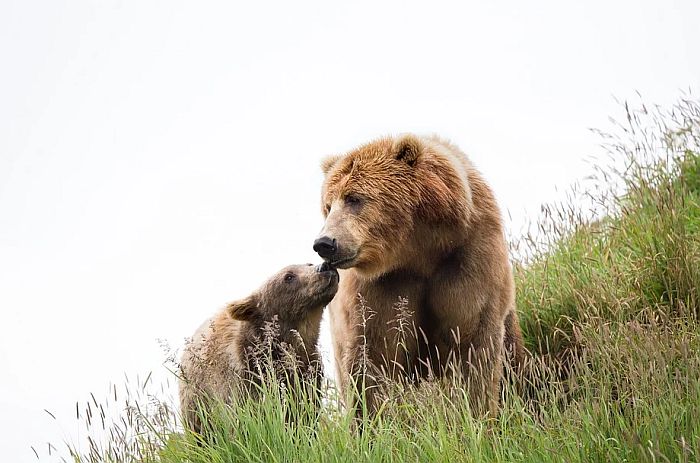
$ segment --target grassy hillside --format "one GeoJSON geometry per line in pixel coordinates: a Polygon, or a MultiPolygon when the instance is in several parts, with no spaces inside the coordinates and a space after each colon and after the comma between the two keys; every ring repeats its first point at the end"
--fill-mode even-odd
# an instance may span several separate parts
{"type": "Polygon", "coordinates": [[[317,425],[293,427],[284,425],[284,405],[273,390],[261,405],[243,404],[234,411],[225,407],[208,417],[213,437],[206,442],[189,432],[178,431],[174,414],[165,407],[128,408],[128,417],[106,441],[72,455],[76,460],[225,462],[230,461],[507,461],[700,461],[700,232],[700,102],[684,99],[668,111],[625,108],[624,117],[611,134],[601,134],[605,149],[613,156],[612,167],[601,169],[587,187],[582,208],[567,204],[547,207],[535,233],[517,242],[518,253],[524,257],[515,266],[518,308],[532,361],[521,378],[513,378],[503,391],[503,411],[497,420],[471,419],[463,387],[447,392],[435,383],[401,391],[404,400],[389,403],[380,415],[363,423],[364,433],[353,432],[352,419],[330,400],[317,425]]]}

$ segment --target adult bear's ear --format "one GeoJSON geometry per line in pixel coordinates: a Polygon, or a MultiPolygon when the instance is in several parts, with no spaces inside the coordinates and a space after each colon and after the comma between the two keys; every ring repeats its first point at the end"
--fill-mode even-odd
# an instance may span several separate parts
{"type": "Polygon", "coordinates": [[[226,310],[233,319],[243,321],[250,321],[258,315],[257,307],[258,303],[257,297],[253,295],[241,300],[230,303],[226,306],[226,310]]]}
{"type": "Polygon", "coordinates": [[[410,166],[414,166],[416,162],[421,154],[423,149],[421,141],[416,135],[408,134],[399,137],[393,144],[393,151],[395,159],[405,162],[410,166]]]}
{"type": "Polygon", "coordinates": [[[324,158],[321,162],[321,168],[324,175],[328,174],[328,173],[337,163],[342,157],[341,155],[332,155],[324,158]]]}

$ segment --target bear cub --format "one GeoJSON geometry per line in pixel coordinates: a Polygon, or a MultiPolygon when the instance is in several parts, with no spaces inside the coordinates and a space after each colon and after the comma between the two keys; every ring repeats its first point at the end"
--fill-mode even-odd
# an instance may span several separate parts
{"type": "Polygon", "coordinates": [[[255,398],[260,384],[275,375],[282,383],[299,380],[307,392],[306,397],[318,402],[318,391],[323,375],[321,357],[317,347],[323,309],[333,298],[338,288],[338,272],[326,264],[315,267],[311,264],[288,266],[279,271],[248,297],[231,303],[200,326],[186,346],[181,359],[180,404],[184,420],[193,431],[202,432],[198,409],[212,398],[231,404],[236,397],[255,398]]]}

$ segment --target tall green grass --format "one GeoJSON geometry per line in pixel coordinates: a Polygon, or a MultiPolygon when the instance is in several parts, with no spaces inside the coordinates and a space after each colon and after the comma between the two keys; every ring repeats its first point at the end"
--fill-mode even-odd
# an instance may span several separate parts
{"type": "Polygon", "coordinates": [[[534,461],[700,461],[700,147],[700,101],[683,98],[670,109],[624,106],[623,117],[609,133],[600,133],[604,151],[611,155],[610,166],[599,169],[585,191],[584,201],[547,206],[534,231],[514,244],[521,258],[514,266],[522,327],[532,358],[522,374],[512,374],[503,389],[501,415],[489,421],[471,417],[465,387],[429,382],[416,386],[395,385],[394,395],[377,415],[355,422],[354,415],[340,408],[335,391],[330,385],[318,422],[288,423],[288,405],[274,380],[258,402],[241,400],[232,407],[221,404],[202,416],[210,431],[204,437],[180,427],[176,410],[150,396],[145,409],[129,406],[125,420],[114,422],[120,432],[102,433],[103,442],[81,449],[69,444],[69,456],[76,461],[160,461],[164,462],[295,461],[446,461],[534,461]]]}

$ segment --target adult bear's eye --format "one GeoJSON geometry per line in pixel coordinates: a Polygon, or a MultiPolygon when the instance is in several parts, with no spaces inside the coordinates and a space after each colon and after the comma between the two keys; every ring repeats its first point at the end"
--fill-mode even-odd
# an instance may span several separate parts
{"type": "Polygon", "coordinates": [[[293,281],[296,277],[293,273],[287,273],[284,278],[284,281],[288,283],[293,281]]]}
{"type": "Polygon", "coordinates": [[[359,205],[361,201],[359,197],[355,195],[351,194],[350,194],[346,196],[344,200],[346,205],[355,206],[359,205]]]}

